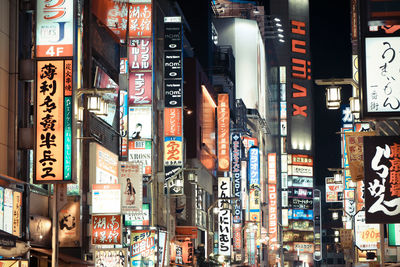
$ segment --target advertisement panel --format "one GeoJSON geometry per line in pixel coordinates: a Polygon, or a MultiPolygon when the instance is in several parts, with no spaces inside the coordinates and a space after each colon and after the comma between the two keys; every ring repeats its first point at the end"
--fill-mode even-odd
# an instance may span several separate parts
{"type": "Polygon", "coordinates": [[[299,176],[303,176],[312,177],[313,175],[313,167],[309,166],[291,165],[289,165],[288,168],[288,175],[299,176]]]}
{"type": "Polygon", "coordinates": [[[313,166],[313,159],[312,157],[308,155],[294,154],[289,154],[288,157],[288,163],[294,165],[309,166],[313,166]]]}
{"type": "Polygon", "coordinates": [[[167,79],[181,79],[182,77],[182,63],[183,65],[182,58],[182,51],[177,50],[179,51],[164,51],[164,78],[167,79]]]}
{"type": "Polygon", "coordinates": [[[46,0],[38,0],[36,3],[36,57],[73,57],[74,23],[74,0],[55,1],[51,3],[46,0]]]}
{"type": "Polygon", "coordinates": [[[224,203],[230,204],[230,200],[225,200],[231,197],[231,182],[229,177],[218,177],[218,197],[220,200],[218,200],[218,206],[219,210],[218,215],[219,228],[218,235],[218,255],[231,256],[231,215],[229,209],[224,209],[224,203]],[[221,199],[226,199],[222,201],[221,199]]]}
{"type": "Polygon", "coordinates": [[[152,4],[130,4],[129,9],[129,37],[136,38],[148,37],[152,37],[152,4]]]}
{"type": "Polygon", "coordinates": [[[130,71],[141,70],[151,70],[152,68],[152,39],[148,38],[144,39],[129,39],[128,54],[129,69],[130,71]]]}
{"type": "MultiPolygon", "coordinates": [[[[134,71],[129,73],[129,105],[133,105],[150,104],[152,103],[152,72],[146,72],[134,71]]],[[[136,112],[140,112],[145,114],[140,114],[140,116],[149,116],[141,109],[136,112]]],[[[129,136],[134,140],[141,137],[129,136]]],[[[139,123],[145,122],[147,121],[140,121],[141,118],[138,118],[139,123]]],[[[142,138],[149,138],[142,135],[141,139],[142,138]]],[[[150,107],[146,108],[150,110],[150,107]]],[[[149,121],[146,122],[149,123],[149,121]]],[[[132,129],[135,130],[135,128],[132,129]]]]}
{"type": "Polygon", "coordinates": [[[152,157],[151,150],[151,141],[129,141],[129,156],[128,158],[130,162],[141,164],[143,169],[142,171],[144,175],[151,175],[151,161],[152,157]]]}
{"type": "Polygon", "coordinates": [[[94,252],[94,260],[95,266],[120,267],[127,267],[129,262],[128,257],[128,250],[125,248],[115,248],[113,249],[95,249],[94,252]]]}
{"type": "Polygon", "coordinates": [[[313,207],[313,200],[311,199],[306,199],[290,198],[289,201],[289,206],[295,209],[312,209],[313,207]]]}
{"type": "Polygon", "coordinates": [[[391,246],[400,246],[400,224],[388,224],[388,245],[391,246]]]}
{"type": "Polygon", "coordinates": [[[288,187],[298,187],[313,188],[313,179],[312,177],[294,176],[289,176],[288,183],[288,187]]]}
{"type": "Polygon", "coordinates": [[[182,81],[181,79],[177,80],[165,80],[165,85],[164,83],[165,89],[165,107],[182,107],[183,94],[183,90],[182,81]]]}
{"type": "Polygon", "coordinates": [[[142,208],[143,209],[130,212],[124,215],[124,225],[127,226],[148,226],[150,222],[150,206],[151,205],[143,203],[145,204],[142,204],[142,208]]]}
{"type": "Polygon", "coordinates": [[[118,161],[119,173],[119,184],[121,185],[122,193],[122,214],[128,213],[134,211],[139,211],[142,207],[143,181],[143,168],[141,163],[118,161]]]}
{"type": "Polygon", "coordinates": [[[164,144],[164,165],[167,166],[182,166],[183,164],[183,148],[182,137],[165,137],[164,144]]]}
{"type": "Polygon", "coordinates": [[[241,193],[242,188],[241,183],[242,183],[241,170],[241,139],[239,134],[233,133],[231,138],[232,148],[232,174],[234,190],[234,197],[238,198],[234,202],[234,207],[233,222],[234,224],[241,223],[242,219],[242,203],[241,205],[242,199],[241,200],[242,191],[241,193]]]}
{"type": "Polygon", "coordinates": [[[63,205],[58,213],[58,238],[60,247],[80,247],[80,224],[81,226],[80,219],[80,202],[79,198],[73,197],[69,197],[67,203],[63,205]]]}
{"type": "Polygon", "coordinates": [[[152,118],[151,113],[151,107],[129,107],[129,140],[136,139],[151,139],[152,118]]]}
{"type": "Polygon", "coordinates": [[[325,178],[326,198],[326,202],[342,202],[344,198],[343,192],[344,194],[344,188],[342,183],[335,183],[335,181],[333,177],[327,177],[325,178]]]}
{"type": "Polygon", "coordinates": [[[366,222],[369,223],[400,223],[400,190],[399,186],[400,182],[400,171],[397,167],[400,162],[400,152],[399,154],[400,137],[396,136],[366,136],[364,139],[364,177],[365,191],[364,189],[366,222]]]}
{"type": "Polygon", "coordinates": [[[289,188],[288,191],[288,196],[292,198],[306,198],[310,199],[313,198],[313,189],[309,188],[289,188]]]}
{"type": "Polygon", "coordinates": [[[120,96],[119,95],[120,103],[120,111],[119,115],[120,121],[120,129],[121,141],[120,156],[124,158],[128,157],[128,92],[124,90],[119,90],[120,96]]]}
{"type": "Polygon", "coordinates": [[[121,213],[121,184],[92,184],[92,214],[101,213],[121,213]]]}
{"type": "Polygon", "coordinates": [[[230,157],[229,153],[230,145],[229,141],[230,133],[230,117],[229,98],[229,94],[218,94],[217,118],[218,136],[217,140],[218,148],[218,154],[217,152],[218,160],[218,171],[230,171],[230,157]]]}
{"type": "Polygon", "coordinates": [[[10,234],[13,234],[13,192],[11,189],[5,188],[4,193],[4,219],[3,224],[4,222],[3,229],[4,231],[10,234]]]}
{"type": "Polygon", "coordinates": [[[183,125],[182,120],[182,108],[165,108],[164,111],[164,136],[182,136],[182,129],[183,125]]]}
{"type": "Polygon", "coordinates": [[[165,266],[168,245],[167,247],[167,240],[168,232],[164,231],[159,231],[158,238],[158,266],[162,267],[165,266]]]}
{"type": "Polygon", "coordinates": [[[146,266],[150,267],[154,267],[156,263],[156,252],[157,254],[156,247],[155,238],[156,232],[147,230],[136,230],[132,231],[130,240],[131,240],[130,258],[132,267],[146,266]]]}
{"type": "Polygon", "coordinates": [[[354,221],[355,245],[361,250],[374,250],[378,249],[378,243],[380,240],[380,228],[379,224],[374,224],[366,223],[365,211],[358,211],[354,217],[354,221]]]}
{"type": "Polygon", "coordinates": [[[92,183],[99,184],[118,184],[118,156],[96,142],[92,142],[89,146],[90,155],[91,161],[89,162],[90,174],[90,179],[92,183]]]}
{"type": "Polygon", "coordinates": [[[289,209],[288,214],[288,219],[303,220],[313,220],[313,210],[293,209],[289,209]]]}
{"type": "Polygon", "coordinates": [[[268,153],[267,159],[268,163],[268,184],[276,184],[277,180],[277,174],[276,157],[276,153],[268,153]]]}
{"type": "Polygon", "coordinates": [[[92,215],[92,245],[120,245],[122,238],[121,239],[122,232],[121,215],[92,215]]]}
{"type": "Polygon", "coordinates": [[[277,185],[275,184],[268,184],[268,198],[269,204],[268,206],[269,212],[268,216],[269,220],[268,219],[269,247],[271,249],[275,249],[277,245],[278,241],[278,204],[277,206],[278,200],[277,185]]]}

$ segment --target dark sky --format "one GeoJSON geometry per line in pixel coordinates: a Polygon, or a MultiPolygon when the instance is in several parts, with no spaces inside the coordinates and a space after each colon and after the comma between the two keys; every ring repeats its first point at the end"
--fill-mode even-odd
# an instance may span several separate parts
{"type": "MultiPolygon", "coordinates": [[[[352,77],[350,21],[350,0],[325,1],[317,0],[310,0],[310,41],[313,79],[344,78],[348,78],[352,77]]],[[[315,168],[314,172],[316,185],[324,185],[325,177],[333,175],[326,168],[341,168],[340,157],[340,135],[336,134],[340,129],[340,110],[335,111],[326,109],[325,98],[325,87],[314,85],[315,135],[315,155],[314,164],[315,168]]],[[[342,92],[345,96],[341,98],[347,100],[352,87],[343,85],[342,92]]]]}

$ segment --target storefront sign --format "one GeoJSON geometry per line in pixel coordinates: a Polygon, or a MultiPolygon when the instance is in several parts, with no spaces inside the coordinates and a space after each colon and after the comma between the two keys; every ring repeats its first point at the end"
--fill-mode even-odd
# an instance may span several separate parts
{"type": "Polygon", "coordinates": [[[99,184],[114,184],[118,183],[118,156],[96,142],[92,142],[89,147],[90,153],[90,158],[92,159],[89,164],[90,172],[90,179],[92,183],[99,184]]]}
{"type": "Polygon", "coordinates": [[[399,151],[400,143],[400,138],[397,136],[368,136],[364,138],[364,170],[365,174],[364,178],[365,190],[364,189],[366,222],[369,223],[400,223],[400,171],[397,167],[400,162],[400,155],[399,151]]]}
{"type": "Polygon", "coordinates": [[[355,234],[355,245],[361,250],[376,250],[378,247],[378,243],[380,240],[380,228],[379,224],[367,224],[365,219],[365,211],[358,211],[354,218],[355,222],[354,228],[355,234]]]}
{"type": "Polygon", "coordinates": [[[344,198],[343,191],[344,190],[343,185],[342,183],[336,183],[333,177],[327,177],[325,178],[326,196],[326,202],[342,202],[344,198]]]}
{"type": "Polygon", "coordinates": [[[129,140],[138,139],[151,139],[152,117],[151,107],[129,107],[129,140]]]}
{"type": "Polygon", "coordinates": [[[92,214],[105,213],[121,213],[121,184],[92,184],[92,214]]]}
{"type": "Polygon", "coordinates": [[[312,177],[313,175],[313,167],[309,166],[291,165],[289,165],[288,168],[288,175],[299,176],[303,176],[312,177]]]}
{"type": "Polygon", "coordinates": [[[313,178],[311,177],[295,176],[291,176],[293,177],[289,177],[288,182],[288,186],[291,187],[299,187],[312,188],[313,186],[313,178]]]}
{"type": "Polygon", "coordinates": [[[301,210],[289,209],[288,219],[303,220],[313,220],[313,210],[301,210]]]}
{"type": "Polygon", "coordinates": [[[130,241],[131,239],[131,247],[130,251],[131,255],[131,266],[136,267],[143,266],[154,267],[156,263],[156,255],[157,251],[156,250],[155,235],[155,231],[141,230],[139,231],[132,231],[130,241]]]}
{"type": "Polygon", "coordinates": [[[165,108],[164,111],[164,136],[182,136],[182,129],[183,125],[182,120],[182,108],[165,108]]]}
{"type": "Polygon", "coordinates": [[[72,177],[72,100],[72,81],[72,60],[54,60],[52,61],[37,61],[36,96],[36,132],[35,155],[35,168],[34,183],[50,183],[67,181],[71,183],[72,177]]]}
{"type": "Polygon", "coordinates": [[[20,237],[21,233],[21,215],[22,209],[21,211],[22,203],[22,193],[20,192],[14,191],[13,194],[13,221],[12,234],[16,236],[20,237]]]}
{"type": "Polygon", "coordinates": [[[129,9],[129,37],[136,38],[148,37],[152,37],[152,4],[130,4],[129,9]]]}
{"type": "Polygon", "coordinates": [[[151,158],[152,160],[151,151],[151,141],[129,141],[129,161],[135,163],[141,164],[143,168],[143,174],[146,175],[151,175],[151,158]]]}
{"type": "Polygon", "coordinates": [[[164,20],[164,50],[181,50],[182,48],[182,28],[181,17],[165,17],[164,20]]]}
{"type": "Polygon", "coordinates": [[[242,191],[241,184],[242,180],[241,173],[241,139],[239,134],[233,133],[231,138],[232,148],[232,172],[234,191],[233,190],[234,195],[237,199],[233,201],[234,205],[233,224],[241,223],[242,219],[242,208],[241,189],[242,191]]]}
{"type": "Polygon", "coordinates": [[[182,166],[183,162],[183,151],[182,153],[183,148],[182,137],[165,137],[164,146],[164,165],[167,166],[182,166]]]}
{"type": "MultiPolygon", "coordinates": [[[[136,71],[129,74],[129,105],[151,104],[152,100],[152,72],[142,72],[136,71]]],[[[146,137],[141,137],[144,138],[146,137]]]]}
{"type": "Polygon", "coordinates": [[[50,4],[48,0],[38,0],[36,8],[37,13],[36,22],[36,57],[73,57],[73,46],[74,14],[74,0],[54,1],[50,4]]]}
{"type": "Polygon", "coordinates": [[[269,153],[268,156],[267,161],[268,159],[268,184],[276,184],[277,180],[277,176],[276,161],[276,153],[269,153]]]}
{"type": "Polygon", "coordinates": [[[289,201],[290,208],[291,207],[295,209],[312,209],[313,207],[313,200],[311,199],[306,199],[290,198],[289,201]]]}
{"type": "Polygon", "coordinates": [[[122,227],[121,220],[121,215],[92,215],[92,245],[117,245],[121,244],[122,227]]]}
{"type": "Polygon", "coordinates": [[[219,210],[218,215],[218,246],[219,255],[230,256],[231,254],[231,214],[229,209],[224,209],[224,203],[230,204],[230,200],[226,200],[226,199],[231,197],[231,183],[229,177],[218,177],[218,206],[219,210]],[[220,200],[224,198],[225,200],[220,200]]]}
{"type": "Polygon", "coordinates": [[[13,234],[13,190],[6,188],[5,187],[4,194],[4,219],[3,224],[4,222],[3,229],[4,231],[10,234],[13,234]]]}
{"type": "Polygon", "coordinates": [[[260,221],[260,197],[261,192],[260,187],[260,175],[259,170],[260,166],[259,159],[259,149],[256,147],[251,147],[249,150],[249,172],[248,177],[250,189],[249,192],[250,202],[249,200],[250,212],[250,221],[260,221]]]}
{"type": "Polygon", "coordinates": [[[314,251],[314,245],[312,243],[302,242],[293,242],[293,251],[298,252],[309,253],[313,253],[314,251]]]}
{"type": "Polygon", "coordinates": [[[67,202],[61,209],[58,214],[58,238],[60,247],[80,247],[80,228],[81,230],[80,223],[80,203],[79,198],[70,197],[67,202]]]}
{"type": "Polygon", "coordinates": [[[134,211],[140,210],[142,206],[143,178],[142,170],[143,170],[142,164],[139,163],[119,161],[118,165],[119,167],[119,184],[121,185],[122,193],[122,213],[124,214],[129,212],[134,211]]]}
{"type": "Polygon", "coordinates": [[[120,156],[124,158],[128,157],[128,92],[124,90],[119,90],[120,96],[119,95],[120,102],[120,117],[119,115],[120,121],[120,131],[121,139],[120,156]]]}
{"type": "Polygon", "coordinates": [[[268,184],[268,203],[269,211],[268,218],[269,218],[268,222],[269,244],[269,248],[272,249],[276,249],[277,247],[276,248],[278,241],[278,207],[277,203],[278,203],[277,197],[278,199],[277,185],[275,184],[268,184]]]}
{"type": "Polygon", "coordinates": [[[234,222],[233,226],[232,231],[233,229],[233,250],[236,251],[241,251],[242,249],[242,229],[241,224],[235,224],[234,222]]]}
{"type": "Polygon", "coordinates": [[[152,40],[149,38],[145,39],[133,39],[129,40],[128,53],[129,64],[129,68],[131,71],[140,70],[151,70],[152,68],[152,40]]]}
{"type": "Polygon", "coordinates": [[[164,51],[164,78],[169,79],[167,78],[181,79],[182,77],[182,52],[180,51],[164,51]]]}
{"type": "Polygon", "coordinates": [[[182,81],[181,79],[177,80],[165,80],[165,107],[182,107],[183,92],[182,81]]]}
{"type": "Polygon", "coordinates": [[[289,188],[288,191],[288,195],[289,197],[302,198],[310,198],[310,200],[313,196],[313,189],[309,188],[289,188]]]}
{"type": "Polygon", "coordinates": [[[288,157],[289,158],[288,163],[294,165],[309,166],[313,166],[313,159],[312,157],[308,155],[294,154],[289,154],[288,157]]]}
{"type": "Polygon", "coordinates": [[[229,142],[230,132],[230,117],[229,98],[229,94],[218,94],[217,118],[218,134],[218,138],[217,142],[218,146],[218,171],[230,171],[230,159],[229,152],[230,146],[229,142]]]}
{"type": "Polygon", "coordinates": [[[120,267],[127,267],[129,263],[128,258],[128,250],[125,248],[117,248],[115,249],[95,249],[94,252],[94,260],[95,266],[120,267]]]}

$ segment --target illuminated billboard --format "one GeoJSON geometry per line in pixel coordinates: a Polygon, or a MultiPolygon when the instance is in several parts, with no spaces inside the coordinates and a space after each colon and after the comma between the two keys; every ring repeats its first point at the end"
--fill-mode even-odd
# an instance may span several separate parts
{"type": "Polygon", "coordinates": [[[230,157],[229,153],[230,145],[229,141],[230,133],[230,119],[229,98],[229,94],[219,94],[218,97],[217,115],[218,137],[217,144],[218,142],[218,171],[230,171],[230,157]]]}

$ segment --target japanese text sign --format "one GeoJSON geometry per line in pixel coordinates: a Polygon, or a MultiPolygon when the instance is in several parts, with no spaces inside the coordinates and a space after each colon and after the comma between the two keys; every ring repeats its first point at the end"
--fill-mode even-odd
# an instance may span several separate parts
{"type": "Polygon", "coordinates": [[[164,111],[164,135],[167,136],[182,136],[182,109],[180,108],[165,108],[164,111]]]}
{"type": "Polygon", "coordinates": [[[152,96],[152,72],[140,72],[136,71],[129,74],[129,105],[151,104],[152,96]]]}
{"type": "Polygon", "coordinates": [[[148,38],[146,39],[131,39],[129,42],[128,52],[129,54],[129,69],[132,70],[151,70],[152,68],[152,40],[148,38]]]}
{"type": "Polygon", "coordinates": [[[92,215],[92,245],[117,245],[121,244],[121,234],[122,232],[121,215],[92,215]]]}
{"type": "Polygon", "coordinates": [[[217,118],[218,130],[218,171],[229,171],[230,167],[229,148],[230,148],[229,139],[230,135],[229,134],[230,119],[229,98],[229,94],[219,94],[218,97],[217,118]]]}
{"type": "Polygon", "coordinates": [[[218,177],[218,199],[219,197],[218,204],[219,209],[218,216],[218,241],[219,255],[230,256],[231,254],[231,214],[229,209],[223,209],[225,202],[230,204],[231,190],[231,182],[229,177],[218,177]]]}
{"type": "Polygon", "coordinates": [[[233,223],[241,223],[242,219],[242,212],[241,185],[242,181],[241,176],[242,178],[241,171],[241,154],[242,144],[240,135],[234,132],[231,139],[232,145],[232,173],[234,188],[234,197],[238,198],[234,202],[234,206],[233,223]]]}
{"type": "Polygon", "coordinates": [[[164,148],[164,162],[165,166],[181,166],[183,163],[183,155],[182,148],[183,150],[182,143],[182,137],[165,137],[164,148]]]}
{"type": "Polygon", "coordinates": [[[131,4],[129,7],[129,37],[152,37],[152,4],[131,4]]]}
{"type": "Polygon", "coordinates": [[[151,266],[149,267],[155,266],[155,256],[156,251],[155,236],[155,231],[148,231],[145,230],[141,231],[132,231],[131,236],[131,266],[140,266],[144,263],[146,263],[146,266],[151,266]]]}

